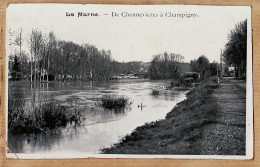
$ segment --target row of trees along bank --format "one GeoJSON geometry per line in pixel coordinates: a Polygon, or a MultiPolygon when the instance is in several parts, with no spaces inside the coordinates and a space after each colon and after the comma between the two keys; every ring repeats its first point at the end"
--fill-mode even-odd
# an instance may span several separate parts
{"type": "Polygon", "coordinates": [[[247,53],[247,20],[245,20],[236,24],[234,29],[232,29],[228,35],[228,41],[225,46],[225,48],[223,54],[224,61],[227,65],[235,67],[235,74],[236,78],[246,78],[246,73],[247,53]]]}
{"type": "Polygon", "coordinates": [[[148,68],[146,63],[139,62],[133,62],[123,63],[115,61],[112,58],[111,52],[108,50],[100,50],[96,47],[94,45],[86,44],[79,45],[70,41],[58,40],[53,32],[45,34],[35,28],[28,34],[24,36],[22,29],[20,29],[16,31],[9,30],[10,40],[9,44],[12,49],[12,51],[9,57],[9,69],[11,77],[11,80],[30,80],[30,82],[56,80],[90,80],[106,80],[112,75],[116,75],[122,73],[128,73],[133,72],[137,73],[141,70],[145,71],[148,68]]]}

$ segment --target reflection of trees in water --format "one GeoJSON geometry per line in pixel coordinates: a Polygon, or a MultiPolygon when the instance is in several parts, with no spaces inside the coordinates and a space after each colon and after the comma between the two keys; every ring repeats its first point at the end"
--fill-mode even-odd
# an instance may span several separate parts
{"type": "Polygon", "coordinates": [[[168,90],[164,90],[162,93],[163,97],[164,100],[169,101],[174,101],[178,95],[178,93],[177,95],[175,91],[168,90]]]}
{"type": "Polygon", "coordinates": [[[26,98],[26,89],[24,85],[16,84],[18,85],[13,86],[9,86],[8,89],[8,96],[20,98],[26,98]]]}
{"type": "Polygon", "coordinates": [[[12,134],[8,133],[8,143],[11,147],[12,148],[8,150],[11,151],[11,150],[17,153],[38,151],[37,150],[38,147],[39,149],[39,147],[44,150],[48,150],[48,148],[50,148],[55,144],[59,143],[62,139],[62,133],[60,129],[59,129],[51,131],[35,134],[34,133],[30,134],[24,134],[26,133],[20,134],[12,134]],[[26,150],[27,145],[30,145],[30,148],[35,150],[26,150]]]}
{"type": "MultiPolygon", "coordinates": [[[[46,83],[41,83],[29,84],[29,85],[26,83],[13,83],[8,86],[8,96],[17,99],[22,98],[26,100],[28,102],[28,101],[32,101],[38,103],[43,101],[44,100],[51,98],[51,94],[48,92],[49,88],[48,84],[46,83]]],[[[28,105],[28,103],[26,104],[28,105]]]]}
{"type": "Polygon", "coordinates": [[[180,93],[178,91],[174,91],[170,89],[168,90],[158,89],[154,89],[156,90],[152,90],[151,94],[150,92],[152,98],[157,99],[159,98],[167,101],[173,101],[177,99],[175,98],[178,98],[180,93]]]}
{"type": "Polygon", "coordinates": [[[79,133],[83,133],[87,135],[87,127],[75,124],[65,128],[61,128],[40,133],[36,134],[12,134],[8,133],[8,143],[9,147],[8,152],[13,152],[17,153],[30,152],[30,153],[39,151],[40,150],[44,152],[45,151],[51,150],[52,146],[59,145],[59,143],[63,143],[65,139],[63,138],[69,137],[69,139],[75,139],[79,133]]]}
{"type": "Polygon", "coordinates": [[[89,108],[87,113],[86,116],[85,124],[93,123],[99,123],[111,121],[117,120],[121,118],[126,116],[129,111],[130,113],[131,109],[130,107],[123,108],[125,109],[117,110],[118,111],[114,110],[105,109],[101,107],[92,107],[90,108],[89,108]]]}

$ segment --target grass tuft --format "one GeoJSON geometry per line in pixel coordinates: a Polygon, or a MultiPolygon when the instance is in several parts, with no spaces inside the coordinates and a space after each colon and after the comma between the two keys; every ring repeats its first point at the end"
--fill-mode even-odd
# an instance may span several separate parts
{"type": "Polygon", "coordinates": [[[68,109],[60,104],[58,101],[53,99],[49,102],[45,101],[39,104],[37,104],[32,100],[31,108],[28,108],[25,104],[24,98],[20,97],[20,98],[8,96],[8,131],[12,133],[38,133],[50,129],[54,129],[58,127],[65,127],[69,123],[78,123],[81,116],[79,111],[73,110],[76,112],[72,113],[67,111],[68,109]]]}

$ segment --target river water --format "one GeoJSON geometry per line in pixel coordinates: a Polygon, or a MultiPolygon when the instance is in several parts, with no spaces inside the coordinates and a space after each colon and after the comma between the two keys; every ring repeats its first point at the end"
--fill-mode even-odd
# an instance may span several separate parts
{"type": "Polygon", "coordinates": [[[77,96],[80,100],[80,104],[86,106],[83,114],[86,119],[79,125],[70,125],[50,131],[37,134],[22,134],[16,135],[8,134],[8,142],[11,152],[22,153],[40,153],[44,154],[75,153],[85,153],[94,154],[99,153],[102,148],[110,147],[114,144],[119,142],[125,135],[129,134],[137,127],[156,120],[164,119],[167,113],[178,103],[185,99],[187,91],[182,91],[166,90],[162,88],[170,81],[161,81],[141,80],[138,79],[134,80],[126,80],[103,82],[86,82],[78,84],[71,83],[69,84],[48,83],[35,85],[17,84],[10,84],[8,89],[9,95],[15,97],[22,96],[29,102],[31,101],[33,96],[38,102],[48,99],[47,100],[55,99],[62,103],[66,104],[66,99],[72,96],[77,96]],[[98,107],[97,103],[103,95],[120,96],[125,96],[131,101],[131,105],[124,110],[124,112],[116,112],[98,107]],[[150,92],[154,89],[158,89],[160,92],[159,96],[152,96],[150,92]]]}

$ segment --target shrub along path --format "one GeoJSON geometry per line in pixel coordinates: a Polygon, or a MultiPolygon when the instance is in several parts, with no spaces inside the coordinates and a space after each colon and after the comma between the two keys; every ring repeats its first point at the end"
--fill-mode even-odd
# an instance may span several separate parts
{"type": "Polygon", "coordinates": [[[136,128],[132,134],[126,136],[117,144],[110,148],[102,149],[103,153],[122,154],[167,154],[206,155],[245,155],[246,115],[246,97],[245,82],[241,81],[236,81],[232,79],[222,79],[220,85],[218,86],[210,79],[207,80],[203,81],[193,90],[187,94],[187,99],[176,106],[172,111],[167,114],[166,119],[150,123],[140,127],[136,128]]]}

